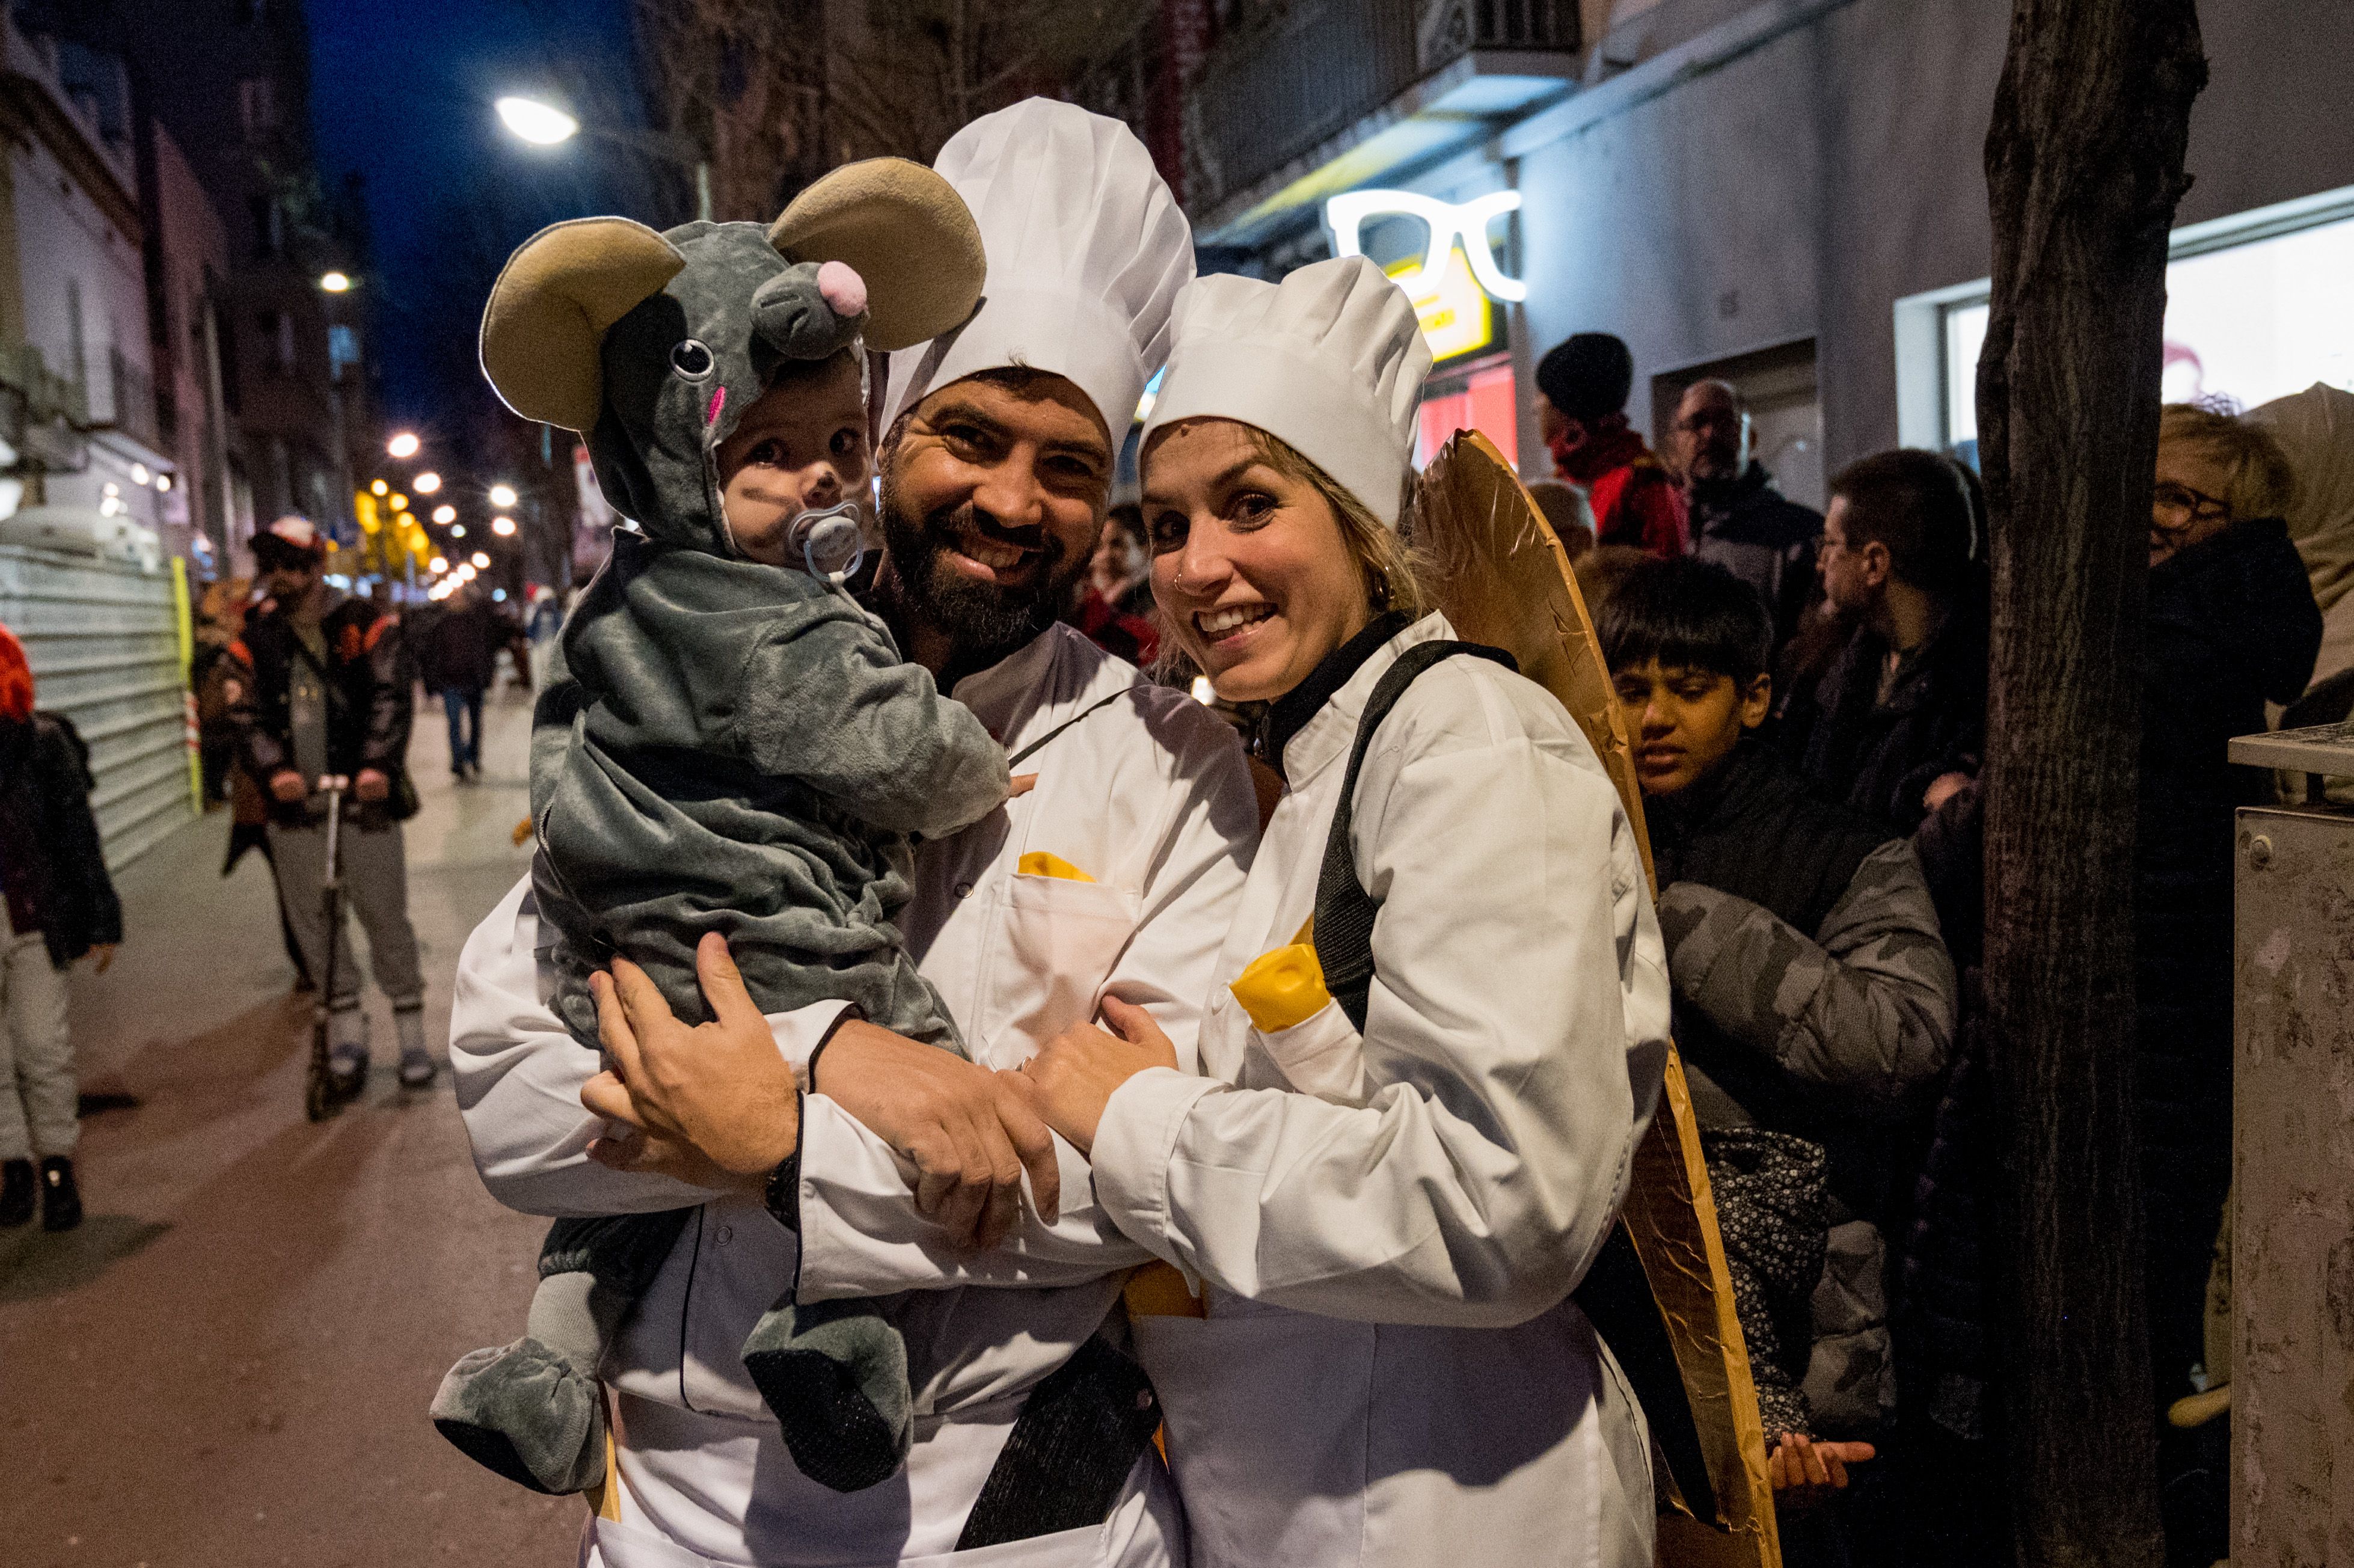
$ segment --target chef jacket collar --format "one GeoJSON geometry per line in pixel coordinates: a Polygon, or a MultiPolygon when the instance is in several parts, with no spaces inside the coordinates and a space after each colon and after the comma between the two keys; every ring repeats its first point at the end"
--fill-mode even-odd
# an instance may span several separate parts
{"type": "Polygon", "coordinates": [[[1262,757],[1290,780],[1283,761],[1285,747],[1383,646],[1409,626],[1413,619],[1402,611],[1390,611],[1375,616],[1360,632],[1325,656],[1302,682],[1269,705],[1263,717],[1258,745],[1262,757]]]}

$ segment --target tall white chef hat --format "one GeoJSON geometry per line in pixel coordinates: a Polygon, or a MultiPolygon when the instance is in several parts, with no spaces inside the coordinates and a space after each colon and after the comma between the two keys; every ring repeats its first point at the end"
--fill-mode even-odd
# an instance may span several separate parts
{"type": "Polygon", "coordinates": [[[983,297],[973,317],[960,328],[891,356],[890,421],[934,388],[984,370],[1019,366],[1066,376],[1092,399],[1116,443],[1124,436],[1147,381],[1166,357],[1170,309],[1194,268],[1190,228],[1143,145],[1125,124],[1067,103],[1034,98],[974,121],[945,144],[934,166],[962,196],[979,226],[988,263],[983,297]]]}
{"type": "Polygon", "coordinates": [[[1411,460],[1417,403],[1432,359],[1408,294],[1365,257],[1343,257],[1298,269],[1278,284],[1228,274],[1202,277],[1187,287],[1177,303],[1171,361],[1142,437],[1147,443],[1159,428],[1192,418],[1227,418],[1257,427],[1286,442],[1343,486],[1383,522],[1394,527],[1411,460]]]}

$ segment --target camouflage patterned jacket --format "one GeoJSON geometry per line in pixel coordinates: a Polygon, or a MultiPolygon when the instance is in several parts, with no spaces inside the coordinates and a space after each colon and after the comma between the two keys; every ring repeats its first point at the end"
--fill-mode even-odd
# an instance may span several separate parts
{"type": "Polygon", "coordinates": [[[1659,912],[1677,1005],[1676,1033],[1703,1127],[1758,1127],[1819,1143],[1828,1155],[1829,1258],[1814,1297],[1814,1347],[1804,1382],[1819,1432],[1837,1436],[1871,1428],[1893,1405],[1881,1232],[1897,1180],[1897,1131],[1935,1089],[1952,1048],[1957,1009],[1956,981],[1921,866],[1912,846],[1865,818],[1808,796],[1794,772],[1764,747],[1746,742],[1714,777],[1656,805],[1654,845],[1661,885],[1659,912]]]}

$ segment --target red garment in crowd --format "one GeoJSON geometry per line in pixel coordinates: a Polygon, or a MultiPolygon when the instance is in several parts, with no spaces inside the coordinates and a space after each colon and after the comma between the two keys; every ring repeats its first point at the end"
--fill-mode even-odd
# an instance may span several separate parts
{"type": "Polygon", "coordinates": [[[35,705],[34,682],[27,659],[21,644],[8,629],[0,625],[0,720],[21,723],[32,717],[35,705]]]}
{"type": "Polygon", "coordinates": [[[1141,668],[1149,667],[1157,656],[1159,633],[1154,622],[1147,616],[1122,609],[1091,587],[1070,619],[1075,626],[1100,648],[1141,668]]]}
{"type": "Polygon", "coordinates": [[[1630,545],[1662,557],[1686,555],[1689,542],[1685,501],[1680,486],[1620,415],[1604,421],[1582,444],[1565,450],[1556,442],[1550,449],[1562,477],[1585,488],[1595,517],[1597,546],[1630,545]]]}

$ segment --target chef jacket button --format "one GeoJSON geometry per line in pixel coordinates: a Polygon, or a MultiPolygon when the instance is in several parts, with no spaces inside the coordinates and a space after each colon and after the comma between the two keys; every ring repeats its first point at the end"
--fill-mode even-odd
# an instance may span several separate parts
{"type": "Polygon", "coordinates": [[[723,1225],[717,1231],[716,1238],[718,1245],[724,1246],[729,1245],[733,1238],[732,1226],[723,1225]]]}
{"type": "Polygon", "coordinates": [[[962,898],[970,897],[973,890],[973,884],[969,881],[956,883],[953,891],[956,897],[962,898]]]}

